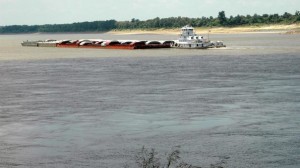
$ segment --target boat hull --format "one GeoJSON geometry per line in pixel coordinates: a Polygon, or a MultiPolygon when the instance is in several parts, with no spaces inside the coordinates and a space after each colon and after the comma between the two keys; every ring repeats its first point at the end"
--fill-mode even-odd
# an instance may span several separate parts
{"type": "Polygon", "coordinates": [[[185,44],[183,44],[179,43],[175,43],[171,45],[172,48],[187,49],[207,49],[208,47],[208,46],[202,43],[190,44],[183,43],[185,44]]]}
{"type": "Polygon", "coordinates": [[[157,44],[153,45],[133,45],[127,44],[111,45],[107,45],[107,46],[91,44],[92,45],[81,45],[83,46],[76,44],[58,44],[57,47],[62,48],[83,48],[100,49],[123,49],[127,50],[140,49],[151,49],[166,48],[170,48],[170,45],[157,44]]]}
{"type": "Polygon", "coordinates": [[[171,46],[171,48],[185,49],[208,49],[209,47],[205,46],[201,47],[203,46],[194,47],[190,47],[182,46],[184,47],[180,46],[171,46]]]}

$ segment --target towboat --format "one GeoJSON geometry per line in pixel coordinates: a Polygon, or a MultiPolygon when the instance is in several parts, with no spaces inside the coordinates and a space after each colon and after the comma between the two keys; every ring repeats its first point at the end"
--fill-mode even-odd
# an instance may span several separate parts
{"type": "Polygon", "coordinates": [[[213,42],[212,42],[208,39],[206,39],[202,36],[197,35],[194,31],[194,28],[188,25],[185,26],[181,28],[181,33],[179,36],[178,40],[174,40],[172,44],[171,42],[171,47],[174,48],[193,49],[203,49],[212,48],[227,47],[221,41],[213,42]]]}

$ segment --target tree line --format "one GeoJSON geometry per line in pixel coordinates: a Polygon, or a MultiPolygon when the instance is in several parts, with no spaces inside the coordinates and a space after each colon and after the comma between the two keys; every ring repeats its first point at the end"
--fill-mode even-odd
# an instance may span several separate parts
{"type": "Polygon", "coordinates": [[[185,25],[190,25],[194,27],[230,27],[246,25],[252,25],[275,24],[285,24],[300,23],[300,11],[297,11],[293,14],[286,12],[282,15],[276,14],[266,14],[260,15],[256,14],[252,15],[240,15],[227,17],[224,11],[219,12],[217,17],[203,17],[199,18],[177,17],[162,18],[156,17],[156,18],[143,21],[134,18],[129,21],[123,21],[109,20],[103,21],[83,22],[68,24],[57,24],[35,25],[16,25],[4,26],[0,27],[0,34],[11,33],[35,33],[39,32],[43,33],[68,32],[97,32],[108,31],[116,29],[120,30],[127,29],[148,29],[171,28],[179,28],[185,25]]]}

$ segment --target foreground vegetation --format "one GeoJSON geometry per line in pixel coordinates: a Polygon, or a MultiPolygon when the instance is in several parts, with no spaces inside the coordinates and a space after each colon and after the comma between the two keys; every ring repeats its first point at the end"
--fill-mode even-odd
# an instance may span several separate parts
{"type": "MultiPolygon", "coordinates": [[[[154,148],[148,149],[143,146],[141,150],[136,153],[135,158],[135,164],[133,165],[125,164],[124,168],[202,168],[199,166],[195,166],[184,162],[180,156],[180,146],[177,146],[173,148],[171,152],[164,155],[166,157],[160,157],[162,156],[158,154],[154,148]]],[[[223,165],[226,161],[222,161],[222,162],[210,165],[210,168],[224,168],[223,165]]]]}
{"type": "Polygon", "coordinates": [[[100,32],[113,30],[136,29],[149,29],[172,28],[179,28],[185,25],[190,25],[194,27],[231,27],[247,25],[251,26],[255,25],[278,24],[287,24],[300,23],[300,11],[296,11],[295,14],[287,13],[286,11],[283,15],[275,14],[265,14],[261,15],[255,14],[253,16],[247,15],[245,16],[241,15],[226,17],[225,13],[226,12],[222,11],[218,13],[218,17],[212,17],[190,18],[184,17],[156,18],[143,21],[134,18],[130,21],[122,21],[110,20],[102,21],[84,22],[68,24],[58,24],[36,25],[20,25],[0,26],[0,34],[15,33],[44,33],[67,32],[100,32]]]}

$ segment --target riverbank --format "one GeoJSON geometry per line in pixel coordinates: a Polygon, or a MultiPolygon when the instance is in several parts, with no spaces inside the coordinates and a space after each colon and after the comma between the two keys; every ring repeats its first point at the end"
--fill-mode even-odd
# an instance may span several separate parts
{"type": "MultiPolygon", "coordinates": [[[[300,24],[293,24],[289,25],[271,25],[255,26],[251,26],[229,27],[223,27],[203,28],[195,28],[195,31],[200,34],[206,34],[210,31],[210,34],[229,34],[250,33],[272,33],[293,34],[299,34],[300,32],[300,24]]],[[[181,33],[179,32],[181,31],[177,28],[172,28],[174,29],[142,29],[118,30],[114,30],[107,32],[110,34],[120,35],[124,35],[129,34],[127,35],[134,34],[167,34],[172,35],[181,33]]]]}

